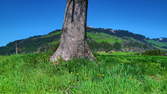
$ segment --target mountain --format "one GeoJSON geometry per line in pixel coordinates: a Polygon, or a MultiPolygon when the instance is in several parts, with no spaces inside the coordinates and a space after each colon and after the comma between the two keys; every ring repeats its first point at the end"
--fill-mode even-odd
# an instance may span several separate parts
{"type": "Polygon", "coordinates": [[[154,38],[156,39],[152,39],[160,42],[167,42],[167,38],[154,38]]]}
{"type": "MultiPolygon", "coordinates": [[[[133,33],[126,30],[117,30],[100,28],[96,28],[88,27],[87,30],[87,40],[90,47],[94,52],[99,51],[127,51],[138,52],[142,52],[146,50],[155,49],[167,50],[167,38],[159,39],[151,39],[146,37],[142,35],[133,33]]],[[[44,35],[36,36],[21,40],[18,40],[10,43],[3,47],[0,47],[0,55],[7,55],[14,54],[16,51],[16,46],[19,53],[36,53],[48,51],[55,51],[59,44],[61,32],[61,30],[56,30],[46,35],[44,35]]]]}

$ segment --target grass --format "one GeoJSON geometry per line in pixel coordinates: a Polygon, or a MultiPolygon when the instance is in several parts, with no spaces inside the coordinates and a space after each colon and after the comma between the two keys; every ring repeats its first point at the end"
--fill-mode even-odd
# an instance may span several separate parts
{"type": "MultiPolygon", "coordinates": [[[[167,47],[167,43],[163,42],[159,42],[154,40],[147,40],[147,42],[152,44],[156,46],[155,47],[159,48],[166,47],[167,47]]],[[[166,50],[165,48],[164,50],[166,50]]]]}
{"type": "Polygon", "coordinates": [[[50,34],[43,36],[41,37],[44,38],[49,38],[55,36],[60,36],[61,35],[61,31],[57,31],[55,32],[54,32],[50,34]]]}
{"type": "Polygon", "coordinates": [[[49,62],[48,61],[49,55],[45,53],[41,54],[32,54],[20,55],[4,56],[0,56],[0,94],[64,94],[68,93],[73,94],[143,94],[167,94],[167,57],[163,56],[137,56],[121,54],[120,53],[116,54],[96,54],[97,59],[96,61],[92,61],[81,59],[77,60],[77,59],[71,60],[73,61],[65,62],[61,61],[60,65],[55,65],[49,62]]]}
{"type": "Polygon", "coordinates": [[[114,52],[110,54],[113,55],[123,55],[128,56],[129,54],[129,56],[138,54],[134,52],[114,52]]]}
{"type": "Polygon", "coordinates": [[[122,39],[117,37],[113,36],[103,33],[92,33],[88,32],[87,35],[88,33],[88,37],[94,40],[98,43],[103,43],[103,42],[111,44],[116,43],[121,43],[124,41],[122,39]]]}
{"type": "Polygon", "coordinates": [[[98,51],[94,54],[103,55],[109,56],[108,55],[123,56],[121,55],[127,56],[138,55],[138,53],[132,52],[123,52],[119,51],[115,52],[108,52],[102,51],[98,51]]]}

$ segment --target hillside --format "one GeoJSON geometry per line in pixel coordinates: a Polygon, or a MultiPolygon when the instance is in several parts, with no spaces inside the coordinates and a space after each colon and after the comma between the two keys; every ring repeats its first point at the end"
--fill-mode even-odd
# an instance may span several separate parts
{"type": "MultiPolygon", "coordinates": [[[[87,40],[90,46],[90,47],[94,52],[99,51],[108,51],[106,52],[115,51],[142,52],[146,50],[152,49],[156,49],[167,50],[167,42],[165,41],[160,40],[156,39],[150,39],[145,37],[145,36],[137,34],[135,34],[125,30],[116,30],[100,28],[92,28],[88,27],[87,32],[87,40]]],[[[61,32],[61,30],[56,30],[46,35],[44,35],[36,36],[21,40],[18,40],[10,43],[3,47],[0,47],[0,55],[5,55],[14,54],[16,49],[16,45],[17,45],[19,54],[20,53],[34,53],[49,51],[55,51],[58,46],[60,38],[61,32]]]]}

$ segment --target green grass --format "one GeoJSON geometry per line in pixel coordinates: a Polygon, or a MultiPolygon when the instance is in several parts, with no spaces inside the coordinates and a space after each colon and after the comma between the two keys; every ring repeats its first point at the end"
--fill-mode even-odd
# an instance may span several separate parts
{"type": "Polygon", "coordinates": [[[99,52],[95,52],[99,55],[107,55],[105,56],[112,55],[117,55],[117,56],[121,55],[122,56],[123,55],[128,56],[129,54],[129,56],[133,55],[137,55],[137,53],[133,52],[119,52],[121,51],[114,52],[110,52],[112,53],[101,51],[97,51],[99,52]]]}
{"type": "Polygon", "coordinates": [[[126,55],[124,56],[132,55],[136,55],[138,53],[132,52],[112,52],[111,55],[126,55]]]}
{"type": "Polygon", "coordinates": [[[68,93],[73,94],[167,94],[167,57],[161,56],[140,56],[113,54],[115,55],[104,55],[100,54],[96,55],[97,59],[95,62],[82,59],[77,60],[77,59],[71,60],[73,61],[65,62],[61,61],[60,65],[55,65],[49,62],[48,61],[49,55],[44,53],[42,54],[34,54],[20,55],[4,56],[0,56],[0,94],[64,94],[68,93]]]}
{"type": "Polygon", "coordinates": [[[89,32],[87,33],[88,37],[92,39],[98,43],[103,43],[103,42],[111,44],[114,43],[118,42],[116,43],[121,43],[124,41],[122,39],[117,37],[113,36],[103,33],[91,33],[89,32]]]}
{"type": "MultiPolygon", "coordinates": [[[[159,42],[154,40],[147,40],[147,42],[152,44],[156,46],[155,47],[162,49],[160,48],[164,47],[167,47],[167,43],[163,42],[159,42]]],[[[166,49],[165,48],[165,50],[166,50],[166,49]]]]}
{"type": "Polygon", "coordinates": [[[42,38],[49,38],[55,36],[60,36],[61,35],[61,31],[58,31],[54,32],[50,34],[40,37],[42,38]]]}

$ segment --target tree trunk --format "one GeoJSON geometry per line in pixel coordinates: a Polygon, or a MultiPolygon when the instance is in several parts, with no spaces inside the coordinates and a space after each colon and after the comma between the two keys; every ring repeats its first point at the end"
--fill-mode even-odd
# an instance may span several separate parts
{"type": "Polygon", "coordinates": [[[54,54],[50,59],[53,63],[54,62],[58,61],[58,59],[62,59],[66,61],[70,60],[74,58],[85,58],[92,59],[95,57],[92,54],[91,50],[90,50],[86,41],[86,32],[87,18],[87,14],[88,0],[67,0],[66,11],[64,23],[63,27],[63,31],[61,37],[61,41],[59,46],[57,50],[54,54]]]}

